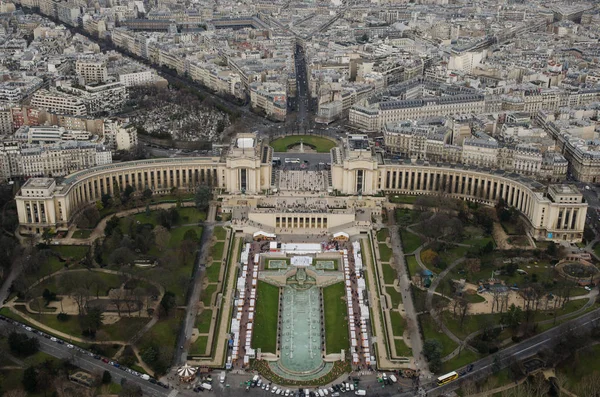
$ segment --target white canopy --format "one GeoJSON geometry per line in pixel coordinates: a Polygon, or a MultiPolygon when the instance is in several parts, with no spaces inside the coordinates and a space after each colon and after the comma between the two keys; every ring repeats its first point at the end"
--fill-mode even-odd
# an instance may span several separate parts
{"type": "Polygon", "coordinates": [[[308,256],[293,256],[291,259],[291,263],[293,266],[304,267],[310,266],[312,264],[313,258],[308,256]]]}
{"type": "Polygon", "coordinates": [[[262,236],[262,237],[271,238],[276,238],[276,236],[275,234],[262,231],[258,231],[252,234],[254,238],[262,236]]]}
{"type": "Polygon", "coordinates": [[[181,377],[187,378],[195,376],[196,370],[196,368],[192,367],[187,364],[184,365],[177,370],[177,375],[181,377]]]}

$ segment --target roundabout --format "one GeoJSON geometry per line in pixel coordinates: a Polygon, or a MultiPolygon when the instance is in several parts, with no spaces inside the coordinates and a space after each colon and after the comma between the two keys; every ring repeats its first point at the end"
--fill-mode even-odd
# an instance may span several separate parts
{"type": "Polygon", "coordinates": [[[306,146],[317,153],[328,153],[333,147],[338,146],[336,142],[328,138],[314,135],[293,135],[275,139],[269,143],[275,152],[287,152],[292,150],[301,151],[300,147],[302,143],[306,150],[306,146]]]}

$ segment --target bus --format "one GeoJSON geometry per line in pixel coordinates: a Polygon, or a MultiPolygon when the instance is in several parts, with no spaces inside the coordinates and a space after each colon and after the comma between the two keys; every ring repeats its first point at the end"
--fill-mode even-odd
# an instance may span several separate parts
{"type": "Polygon", "coordinates": [[[453,371],[449,373],[444,375],[437,378],[437,384],[440,386],[444,385],[458,379],[459,376],[457,372],[453,371]]]}
{"type": "Polygon", "coordinates": [[[296,164],[300,163],[300,159],[298,158],[286,158],[285,161],[285,163],[291,163],[296,164]]]}

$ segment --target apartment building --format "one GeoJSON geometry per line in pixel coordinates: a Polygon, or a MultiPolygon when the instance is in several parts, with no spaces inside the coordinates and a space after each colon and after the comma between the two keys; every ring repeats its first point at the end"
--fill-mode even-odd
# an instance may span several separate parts
{"type": "Polygon", "coordinates": [[[417,120],[430,117],[455,115],[476,113],[483,113],[485,109],[485,101],[483,95],[473,94],[456,95],[439,97],[427,97],[420,99],[381,102],[371,106],[357,105],[351,108],[349,112],[349,120],[351,125],[363,131],[381,131],[386,124],[404,120],[417,120]]]}
{"type": "Polygon", "coordinates": [[[88,114],[88,110],[85,101],[82,99],[66,93],[57,91],[50,91],[46,89],[41,89],[32,95],[31,104],[32,107],[39,108],[53,113],[80,116],[84,116],[88,114]]]}
{"type": "Polygon", "coordinates": [[[107,63],[105,59],[101,59],[95,58],[81,58],[75,61],[75,68],[76,74],[84,79],[85,84],[102,83],[108,81],[108,74],[107,63]]]}
{"type": "Polygon", "coordinates": [[[266,82],[256,82],[251,84],[250,85],[250,93],[251,105],[253,109],[264,112],[268,118],[280,121],[284,121],[286,116],[287,108],[287,97],[285,87],[278,83],[266,82]]]}

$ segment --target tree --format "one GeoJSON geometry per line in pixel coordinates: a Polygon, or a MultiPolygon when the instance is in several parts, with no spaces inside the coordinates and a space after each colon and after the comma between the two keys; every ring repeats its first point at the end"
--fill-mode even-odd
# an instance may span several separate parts
{"type": "Polygon", "coordinates": [[[160,251],[163,251],[168,245],[170,237],[170,233],[169,232],[165,227],[161,226],[156,226],[153,230],[152,234],[153,233],[156,245],[157,245],[160,251]]]}
{"type": "Polygon", "coordinates": [[[79,213],[75,219],[75,224],[78,226],[76,227],[85,229],[92,228],[96,226],[100,219],[100,214],[97,206],[90,206],[92,205],[86,207],[79,213]]]}
{"type": "Polygon", "coordinates": [[[521,322],[523,317],[523,313],[522,309],[514,304],[511,304],[507,311],[501,315],[501,323],[509,327],[513,331],[513,335],[516,332],[521,322]]]}
{"type": "Polygon", "coordinates": [[[49,245],[50,242],[55,234],[52,228],[44,228],[43,231],[42,236],[42,240],[46,243],[44,244],[49,245]]]}
{"type": "Polygon", "coordinates": [[[103,208],[106,208],[110,206],[112,198],[111,197],[109,194],[103,194],[101,197],[101,201],[103,208]]]}
{"type": "Polygon", "coordinates": [[[481,260],[477,258],[466,258],[464,268],[467,273],[468,273],[469,277],[469,279],[472,279],[474,274],[479,272],[481,268],[481,260]]]}
{"type": "Polygon", "coordinates": [[[56,293],[52,292],[46,288],[47,289],[44,289],[42,296],[45,302],[46,306],[52,301],[55,301],[57,297],[56,293]]]}
{"type": "Polygon", "coordinates": [[[153,191],[151,189],[147,188],[145,188],[142,194],[143,198],[147,200],[151,198],[153,194],[153,191]]]}
{"type": "Polygon", "coordinates": [[[195,195],[195,203],[197,208],[202,211],[207,211],[209,204],[212,199],[212,191],[208,186],[204,185],[197,188],[195,195]]]}
{"type": "Polygon", "coordinates": [[[110,372],[106,370],[103,373],[102,380],[102,384],[110,384],[112,381],[112,377],[110,372]]]}
{"type": "Polygon", "coordinates": [[[9,347],[12,353],[16,355],[24,357],[29,356],[38,352],[39,350],[39,341],[33,337],[29,338],[26,334],[15,332],[14,331],[9,334],[8,341],[9,347]]]}
{"type": "Polygon", "coordinates": [[[464,323],[465,319],[469,309],[470,304],[469,303],[466,299],[462,298],[459,299],[459,306],[460,326],[462,330],[464,323]]]}
{"type": "Polygon", "coordinates": [[[133,187],[131,185],[127,184],[124,191],[123,195],[123,199],[124,201],[128,201],[131,196],[134,192],[135,191],[133,187]]]}
{"type": "Polygon", "coordinates": [[[121,266],[131,264],[135,258],[135,254],[128,248],[124,247],[119,247],[110,254],[109,259],[111,263],[121,266]]]}
{"type": "Polygon", "coordinates": [[[111,300],[111,302],[115,307],[118,313],[119,318],[121,315],[121,305],[123,302],[125,298],[125,292],[121,289],[120,288],[115,290],[111,290],[109,295],[111,300]]]}
{"type": "Polygon", "coordinates": [[[82,319],[81,324],[82,328],[86,330],[88,335],[95,335],[97,330],[101,327],[103,319],[103,314],[101,309],[97,307],[93,307],[88,309],[86,314],[82,319]]]}
{"type": "Polygon", "coordinates": [[[141,397],[144,395],[140,386],[135,384],[126,383],[123,387],[119,394],[119,397],[141,397]]]}
{"type": "Polygon", "coordinates": [[[434,339],[424,341],[426,342],[423,345],[423,354],[429,363],[430,369],[433,372],[437,372],[441,367],[441,360],[442,346],[439,341],[434,339]]]}
{"type": "Polygon", "coordinates": [[[431,249],[427,249],[421,253],[421,258],[424,263],[428,266],[430,266],[434,265],[434,264],[438,258],[438,254],[434,251],[431,249]]]}
{"type": "Polygon", "coordinates": [[[25,390],[30,393],[34,393],[37,391],[38,387],[37,371],[35,367],[28,367],[23,374],[22,383],[25,390]]]}
{"type": "Polygon", "coordinates": [[[198,243],[192,240],[188,240],[184,239],[181,244],[179,248],[179,252],[181,261],[184,264],[188,262],[195,252],[198,243]]]}
{"type": "Polygon", "coordinates": [[[168,316],[171,309],[176,306],[176,301],[174,293],[170,292],[171,291],[166,291],[161,300],[160,304],[161,308],[162,308],[167,316],[168,316]]]}
{"type": "Polygon", "coordinates": [[[553,258],[557,256],[558,252],[558,250],[557,246],[554,242],[550,242],[547,247],[546,250],[546,254],[551,257],[553,258]]]}
{"type": "Polygon", "coordinates": [[[104,231],[106,236],[111,236],[114,232],[115,231],[119,229],[120,224],[120,220],[117,216],[113,216],[106,222],[105,231],[104,231]]]}

